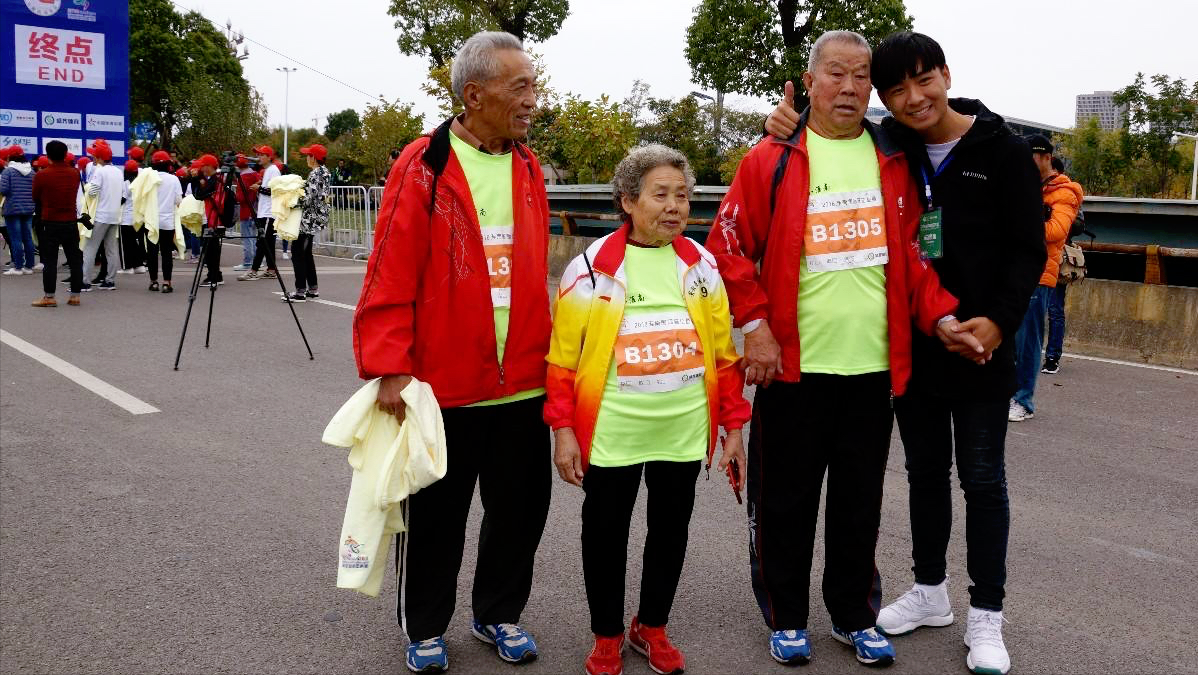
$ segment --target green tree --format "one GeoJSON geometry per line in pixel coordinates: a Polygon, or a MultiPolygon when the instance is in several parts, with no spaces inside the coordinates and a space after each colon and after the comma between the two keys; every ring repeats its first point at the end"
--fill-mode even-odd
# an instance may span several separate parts
{"type": "Polygon", "coordinates": [[[1069,161],[1069,176],[1082,185],[1087,194],[1115,196],[1120,190],[1121,178],[1131,166],[1131,160],[1122,153],[1123,137],[1128,133],[1124,130],[1111,131],[1103,130],[1097,117],[1092,117],[1059,138],[1060,154],[1069,161]]]}
{"type": "Polygon", "coordinates": [[[531,143],[540,158],[560,158],[560,163],[573,172],[578,183],[605,182],[610,181],[615,167],[637,140],[637,132],[630,115],[605,95],[596,101],[589,101],[570,94],[559,105],[554,107],[552,121],[531,143]]]}
{"type": "Polygon", "coordinates": [[[640,128],[640,139],[642,143],[659,143],[675,149],[687,156],[699,184],[716,184],[719,180],[719,159],[711,128],[711,116],[705,113],[693,97],[688,96],[675,100],[650,98],[645,106],[654,118],[640,128]]]}
{"type": "Polygon", "coordinates": [[[212,88],[242,97],[244,103],[251,98],[250,88],[243,75],[241,64],[233,54],[224,35],[197,12],[178,13],[169,0],[129,0],[130,33],[130,78],[134,85],[131,89],[130,110],[134,120],[154,123],[162,147],[171,148],[173,136],[180,128],[180,116],[189,114],[182,109],[186,101],[194,105],[196,96],[189,89],[204,91],[212,88]]]}
{"type": "Polygon", "coordinates": [[[209,80],[201,79],[191,83],[172,85],[167,91],[177,106],[177,123],[181,129],[174,138],[173,147],[188,156],[195,156],[207,152],[218,154],[227,150],[245,152],[266,129],[266,109],[258,92],[252,88],[247,95],[222,88],[209,80]]]}
{"type": "Polygon", "coordinates": [[[402,54],[427,57],[433,69],[446,67],[462,43],[477,31],[484,30],[501,30],[511,33],[523,41],[543,42],[557,33],[569,12],[569,0],[391,0],[387,13],[396,19],[395,26],[399,31],[398,45],[402,54]]]}
{"type": "Polygon", "coordinates": [[[1127,155],[1137,160],[1138,174],[1142,179],[1134,187],[1137,196],[1151,196],[1165,198],[1180,196],[1173,187],[1176,177],[1186,168],[1192,166],[1191,161],[1180,153],[1174,139],[1175,132],[1193,133],[1198,131],[1198,80],[1189,86],[1183,78],[1171,79],[1167,75],[1157,74],[1150,78],[1154,92],[1150,90],[1143,74],[1138,72],[1134,82],[1115,94],[1115,103],[1129,105],[1128,122],[1127,155]]]}
{"type": "Polygon", "coordinates": [[[343,135],[356,129],[361,126],[361,121],[357,111],[351,108],[335,113],[329,115],[326,121],[325,135],[331,143],[335,141],[343,135]]]}
{"type": "Polygon", "coordinates": [[[725,154],[722,161],[719,166],[719,173],[722,184],[726,185],[730,185],[734,178],[741,162],[751,148],[749,145],[741,145],[730,149],[725,154]]]}
{"type": "Polygon", "coordinates": [[[412,113],[413,104],[397,101],[385,101],[367,106],[361,120],[361,126],[352,132],[347,148],[349,155],[347,159],[358,163],[376,180],[385,175],[390,159],[389,153],[394,148],[402,148],[424,132],[424,116],[412,113]]]}
{"type": "MultiPolygon", "coordinates": [[[[788,79],[797,80],[806,67],[811,45],[820,34],[829,30],[844,29],[860,32],[872,45],[895,30],[911,29],[912,20],[901,0],[703,0],[696,9],[687,34],[686,54],[695,82],[722,92],[735,92],[774,99],[780,97],[783,83],[788,79]]],[[[797,92],[795,105],[801,109],[808,103],[804,94],[797,92]]]]}

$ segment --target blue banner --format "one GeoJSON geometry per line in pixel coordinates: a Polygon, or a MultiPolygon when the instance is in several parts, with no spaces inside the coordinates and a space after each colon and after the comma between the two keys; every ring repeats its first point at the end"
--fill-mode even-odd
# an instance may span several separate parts
{"type": "Polygon", "coordinates": [[[98,137],[107,140],[116,158],[125,158],[129,137],[129,23],[128,0],[0,0],[0,139],[0,146],[20,145],[28,155],[44,154],[45,143],[61,139],[77,157],[98,137]]]}

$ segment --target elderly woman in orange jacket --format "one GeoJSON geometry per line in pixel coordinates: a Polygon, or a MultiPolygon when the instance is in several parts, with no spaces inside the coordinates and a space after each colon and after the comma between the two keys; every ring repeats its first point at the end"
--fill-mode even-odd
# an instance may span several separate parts
{"type": "Polygon", "coordinates": [[[545,418],[555,431],[555,463],[563,480],[583,487],[582,534],[583,568],[595,645],[585,664],[589,675],[621,674],[624,641],[623,604],[630,519],[643,473],[648,491],[648,523],[639,608],[627,635],[632,648],[648,657],[650,668],[659,673],[682,672],[686,659],[667,637],[665,629],[684,561],[697,477],[704,457],[710,465],[721,425],[728,431],[718,468],[734,475],[745,464],[741,428],[750,415],[731,331],[728,301],[713,257],[702,246],[683,236],[694,178],[684,155],[668,147],[653,145],[635,149],[618,165],[613,182],[615,203],[626,219],[620,230],[595,242],[566,268],[559,287],[550,350],[545,418]]]}

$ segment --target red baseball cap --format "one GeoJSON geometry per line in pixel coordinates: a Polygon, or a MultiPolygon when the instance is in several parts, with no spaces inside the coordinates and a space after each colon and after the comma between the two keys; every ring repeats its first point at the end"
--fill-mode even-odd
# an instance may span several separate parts
{"type": "Polygon", "coordinates": [[[160,162],[168,162],[172,161],[169,153],[163,150],[154,152],[150,160],[155,163],[160,162]]]}
{"type": "Polygon", "coordinates": [[[4,158],[14,157],[19,156],[24,154],[24,149],[20,146],[15,144],[8,147],[4,156],[4,158]]]}
{"type": "Polygon", "coordinates": [[[65,156],[65,162],[73,164],[76,160],[76,156],[72,153],[68,152],[65,156]]]}
{"type": "Polygon", "coordinates": [[[236,160],[236,166],[239,168],[247,168],[249,163],[247,157],[242,154],[238,154],[236,160]]]}
{"type": "Polygon", "coordinates": [[[135,146],[129,149],[128,154],[129,158],[140,162],[145,156],[145,151],[141,147],[135,146]]]}
{"type": "Polygon", "coordinates": [[[45,168],[51,165],[51,163],[47,156],[43,155],[38,157],[34,164],[40,168],[45,168]]]}
{"type": "Polygon", "coordinates": [[[256,146],[252,148],[254,152],[258,153],[260,155],[266,155],[272,157],[276,156],[274,150],[270,146],[264,145],[256,146]]]}
{"type": "Polygon", "coordinates": [[[137,172],[140,168],[139,163],[133,159],[128,159],[124,165],[124,170],[127,171],[137,172]]]}
{"type": "Polygon", "coordinates": [[[105,143],[101,143],[99,139],[94,145],[88,148],[88,153],[97,159],[104,161],[111,161],[113,155],[111,147],[105,143]]]}
{"type": "Polygon", "coordinates": [[[76,167],[81,170],[85,168],[89,164],[91,163],[91,159],[87,157],[80,157],[76,162],[76,167]]]}
{"type": "Polygon", "coordinates": [[[219,167],[219,162],[215,156],[211,154],[203,154],[196,162],[198,168],[206,165],[214,169],[219,167]]]}
{"type": "Polygon", "coordinates": [[[179,168],[175,173],[175,175],[182,178],[187,176],[187,169],[183,168],[179,168]]]}
{"type": "Polygon", "coordinates": [[[327,150],[324,145],[314,143],[312,145],[300,148],[299,152],[304,155],[311,155],[314,159],[323,161],[327,156],[327,150]]]}

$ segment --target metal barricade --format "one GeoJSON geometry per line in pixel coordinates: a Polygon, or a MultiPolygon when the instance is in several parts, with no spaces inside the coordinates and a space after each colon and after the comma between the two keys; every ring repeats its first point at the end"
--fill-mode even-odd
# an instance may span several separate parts
{"type": "Polygon", "coordinates": [[[313,244],[323,246],[336,256],[348,254],[355,258],[368,257],[372,249],[373,230],[377,211],[371,207],[369,196],[365,188],[361,186],[335,186],[330,188],[331,211],[328,227],[320,233],[313,244]]]}
{"type": "Polygon", "coordinates": [[[383,196],[384,186],[374,186],[369,189],[369,198],[373,221],[377,223],[379,210],[383,196]]]}

